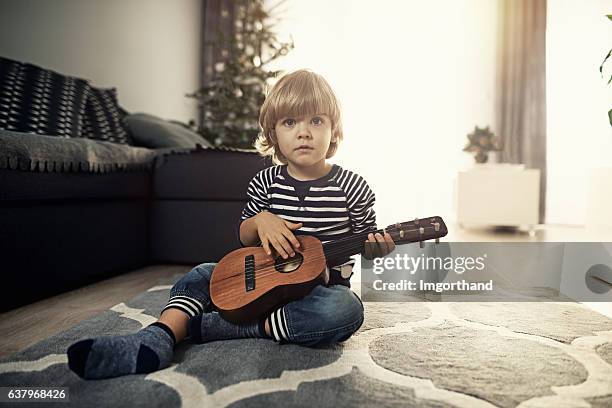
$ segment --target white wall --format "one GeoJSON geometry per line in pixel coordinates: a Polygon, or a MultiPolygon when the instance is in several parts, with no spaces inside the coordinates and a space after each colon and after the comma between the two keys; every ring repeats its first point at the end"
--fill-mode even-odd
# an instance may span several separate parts
{"type": "Polygon", "coordinates": [[[585,218],[588,174],[592,167],[612,166],[612,130],[607,117],[607,111],[612,108],[612,85],[605,84],[612,73],[612,60],[607,63],[606,79],[602,79],[598,70],[603,59],[612,45],[612,22],[604,16],[612,13],[612,0],[577,1],[573,0],[548,0],[547,25],[547,113],[548,179],[547,222],[565,224],[584,224],[585,218]]]}
{"type": "Polygon", "coordinates": [[[22,61],[29,62],[67,74],[90,79],[95,87],[118,87],[119,103],[129,111],[142,111],[170,119],[188,120],[197,117],[196,103],[183,95],[194,90],[199,86],[201,0],[0,0],[0,55],[22,61]]]}
{"type": "Polygon", "coordinates": [[[326,77],[338,95],[343,105],[345,140],[333,161],[364,176],[376,193],[379,228],[394,222],[433,215],[453,218],[453,181],[458,169],[474,161],[470,155],[462,151],[468,134],[476,126],[494,125],[497,20],[498,2],[493,0],[379,1],[375,2],[360,0],[312,1],[287,0],[285,7],[284,20],[277,30],[285,37],[292,33],[296,48],[276,66],[285,69],[311,68],[326,77]]]}

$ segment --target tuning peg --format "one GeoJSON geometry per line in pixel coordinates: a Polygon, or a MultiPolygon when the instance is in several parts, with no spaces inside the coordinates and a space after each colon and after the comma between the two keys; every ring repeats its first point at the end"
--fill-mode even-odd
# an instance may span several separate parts
{"type": "Polygon", "coordinates": [[[424,234],[425,230],[423,227],[419,227],[419,232],[421,235],[424,234]]]}
{"type": "MultiPolygon", "coordinates": [[[[432,223],[434,227],[434,229],[437,233],[440,229],[440,223],[436,222],[432,223]]],[[[435,244],[439,244],[439,238],[435,238],[435,244]]]]}
{"type": "Polygon", "coordinates": [[[414,224],[418,226],[419,224],[419,219],[417,218],[414,219],[414,224]]]}

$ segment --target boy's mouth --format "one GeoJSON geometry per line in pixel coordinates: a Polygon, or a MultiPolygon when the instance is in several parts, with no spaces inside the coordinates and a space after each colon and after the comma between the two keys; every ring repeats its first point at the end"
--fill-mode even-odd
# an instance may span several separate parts
{"type": "Polygon", "coordinates": [[[296,150],[313,150],[313,148],[309,146],[303,145],[305,146],[300,146],[295,149],[296,150]]]}

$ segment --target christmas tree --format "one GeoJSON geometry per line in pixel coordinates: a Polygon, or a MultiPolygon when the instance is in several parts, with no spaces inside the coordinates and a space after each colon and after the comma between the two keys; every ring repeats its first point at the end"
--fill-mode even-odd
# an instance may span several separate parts
{"type": "Polygon", "coordinates": [[[215,146],[251,148],[259,132],[258,118],[260,108],[265,98],[266,85],[269,79],[278,75],[279,71],[266,68],[270,63],[287,54],[294,46],[293,42],[282,42],[277,39],[277,35],[273,30],[277,20],[271,14],[283,1],[265,9],[263,0],[237,0],[229,2],[230,10],[222,10],[221,19],[233,19],[230,23],[231,29],[223,31],[219,28],[213,41],[219,56],[202,88],[187,96],[197,99],[202,115],[198,132],[215,146]]]}

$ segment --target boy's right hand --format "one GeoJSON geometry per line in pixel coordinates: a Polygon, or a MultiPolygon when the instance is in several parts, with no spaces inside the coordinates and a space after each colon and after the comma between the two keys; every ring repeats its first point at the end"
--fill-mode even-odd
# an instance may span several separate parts
{"type": "Polygon", "coordinates": [[[267,211],[262,211],[254,217],[256,224],[259,237],[264,249],[270,257],[272,253],[271,246],[285,259],[295,255],[294,249],[300,248],[300,243],[294,235],[292,231],[301,228],[303,223],[293,223],[285,220],[267,211]]]}

